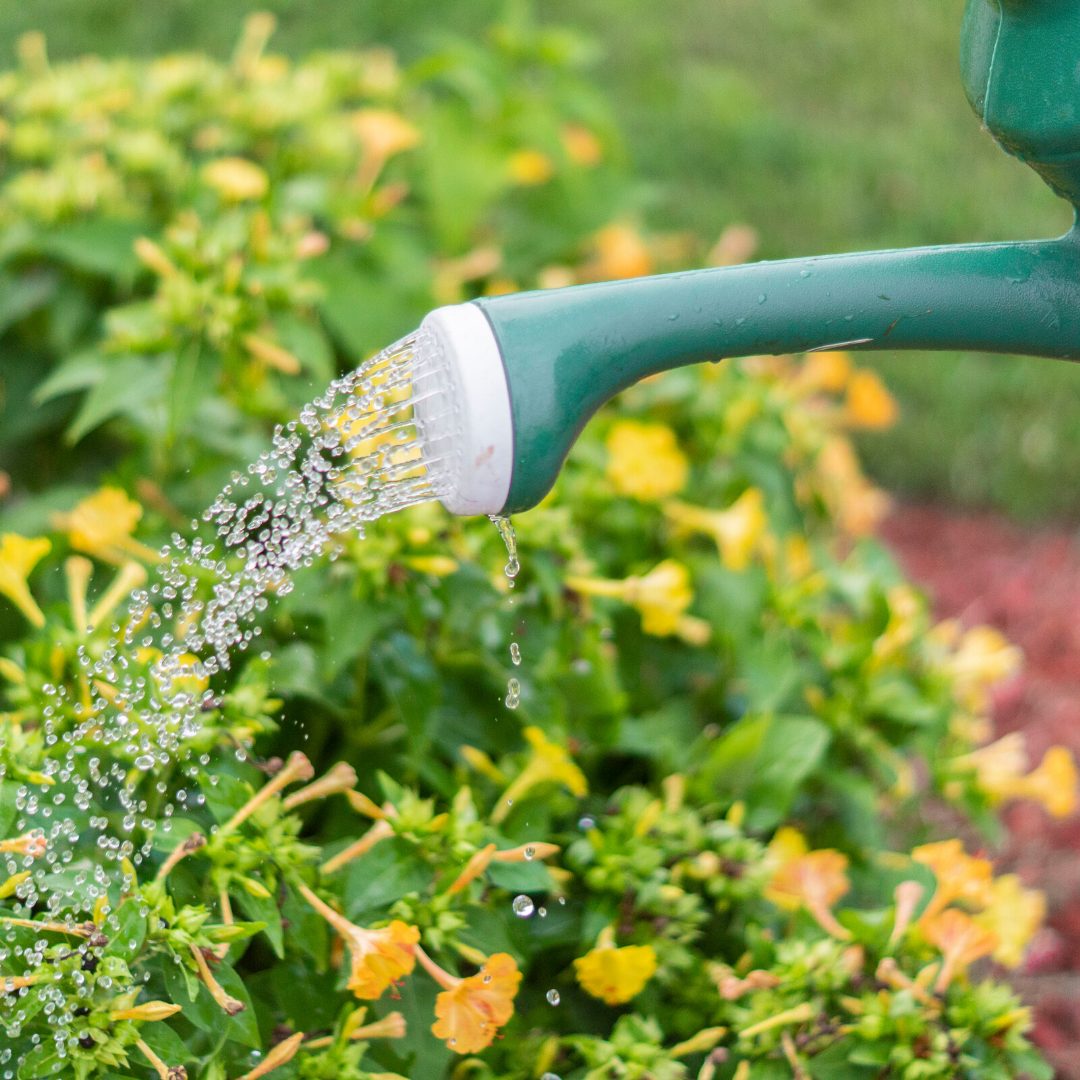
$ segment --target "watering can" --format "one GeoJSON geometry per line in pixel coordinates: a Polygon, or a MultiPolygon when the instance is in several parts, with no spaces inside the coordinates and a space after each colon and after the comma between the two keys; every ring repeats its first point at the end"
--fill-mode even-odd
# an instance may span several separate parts
{"type": "MultiPolygon", "coordinates": [[[[446,423],[456,425],[442,502],[458,514],[505,514],[534,507],[551,488],[568,452],[591,414],[616,393],[648,375],[691,363],[755,354],[782,354],[827,349],[966,350],[1080,359],[1080,229],[1079,224],[1058,240],[954,245],[789,259],[494,297],[437,309],[425,319],[417,336],[418,359],[437,367],[453,399],[452,420],[416,409],[422,440],[447,442],[446,423]]],[[[988,131],[1006,151],[1033,167],[1057,194],[1080,209],[1080,0],[968,0],[962,31],[962,76],[967,97],[988,131]]]]}

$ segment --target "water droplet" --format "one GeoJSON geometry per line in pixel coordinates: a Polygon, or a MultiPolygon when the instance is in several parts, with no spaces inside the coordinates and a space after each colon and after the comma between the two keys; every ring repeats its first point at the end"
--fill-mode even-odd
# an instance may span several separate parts
{"type": "Polygon", "coordinates": [[[558,1075],[551,1072],[547,1072],[542,1075],[541,1080],[562,1080],[558,1075]]]}
{"type": "Polygon", "coordinates": [[[534,860],[536,852],[534,847],[530,845],[525,847],[523,851],[523,858],[528,861],[534,860]]]}
{"type": "Polygon", "coordinates": [[[561,998],[557,989],[549,989],[546,993],[546,999],[551,1006],[559,1006],[561,998]]]}
{"type": "Polygon", "coordinates": [[[521,918],[529,918],[534,914],[535,908],[534,903],[531,898],[523,894],[519,894],[512,902],[512,907],[514,914],[521,918]]]}
{"type": "Polygon", "coordinates": [[[520,705],[521,691],[519,680],[515,678],[509,678],[507,686],[507,694],[505,700],[506,707],[510,709],[515,709],[520,705]]]}
{"type": "Polygon", "coordinates": [[[503,540],[507,551],[508,560],[504,567],[504,573],[512,587],[516,577],[520,571],[515,530],[509,518],[494,515],[489,519],[495,524],[500,536],[503,540]]]}
{"type": "Polygon", "coordinates": [[[578,828],[582,831],[588,831],[596,827],[596,820],[590,816],[582,816],[578,822],[578,828]]]}
{"type": "Polygon", "coordinates": [[[519,666],[521,663],[521,652],[519,644],[516,642],[512,642],[509,649],[512,662],[515,666],[519,666]]]}

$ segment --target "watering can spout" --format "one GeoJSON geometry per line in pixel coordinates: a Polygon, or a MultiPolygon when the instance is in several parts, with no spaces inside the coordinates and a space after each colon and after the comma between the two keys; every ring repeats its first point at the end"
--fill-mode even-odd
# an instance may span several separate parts
{"type": "MultiPolygon", "coordinates": [[[[457,513],[504,513],[534,507],[550,489],[573,442],[591,414],[616,393],[647,375],[689,363],[755,354],[797,353],[829,348],[987,351],[1080,360],[1080,226],[1056,240],[918,248],[759,263],[486,299],[436,311],[425,320],[434,351],[449,372],[462,434],[445,504],[457,513]]],[[[1057,193],[1080,207],[1080,2],[1076,0],[968,0],[962,34],[961,65],[967,97],[989,131],[1005,149],[1034,168],[1057,193]]]]}
{"type": "Polygon", "coordinates": [[[489,298],[433,312],[424,324],[440,338],[443,356],[457,371],[457,382],[471,384],[458,394],[462,423],[474,433],[462,466],[473,493],[446,501],[450,509],[463,513],[520,511],[536,505],[551,488],[568,452],[589,417],[613,395],[650,374],[688,364],[756,354],[800,353],[825,349],[970,350],[1080,359],[1080,231],[1074,230],[1059,240],[931,247],[764,262],[489,298]]]}

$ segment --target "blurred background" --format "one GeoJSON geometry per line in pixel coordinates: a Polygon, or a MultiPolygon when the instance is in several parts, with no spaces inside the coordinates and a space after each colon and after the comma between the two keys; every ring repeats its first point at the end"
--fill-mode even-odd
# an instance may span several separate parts
{"type": "MultiPolygon", "coordinates": [[[[961,91],[956,58],[963,0],[770,0],[669,0],[662,17],[648,0],[547,0],[533,9],[542,21],[576,28],[573,48],[587,52],[587,77],[609,109],[635,182],[633,211],[648,230],[714,237],[733,222],[751,225],[761,238],[755,257],[774,258],[872,247],[1050,235],[1066,230],[1070,215],[1030,171],[1001,153],[975,121],[961,91]]],[[[865,437],[860,448],[872,476],[899,496],[996,509],[1021,522],[1080,520],[1080,493],[1065,479],[1080,469],[1080,374],[1069,365],[1011,357],[881,354],[873,361],[900,400],[904,419],[889,432],[865,437]]],[[[273,48],[295,55],[317,48],[389,44],[406,60],[419,57],[448,36],[477,34],[508,6],[503,0],[473,0],[440,6],[419,0],[341,4],[340,0],[174,1],[165,5],[126,0],[37,0],[0,8],[0,34],[12,62],[18,34],[33,29],[46,32],[50,56],[58,60],[86,53],[147,55],[198,48],[226,57],[234,45],[245,13],[271,9],[280,21],[273,48]]]]}

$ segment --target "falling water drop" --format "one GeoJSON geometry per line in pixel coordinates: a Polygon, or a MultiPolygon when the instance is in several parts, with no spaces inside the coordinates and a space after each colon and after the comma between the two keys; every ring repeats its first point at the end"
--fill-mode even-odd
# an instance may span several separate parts
{"type": "Polygon", "coordinates": [[[509,678],[507,686],[507,692],[505,700],[506,707],[510,709],[516,709],[520,703],[521,693],[519,680],[515,678],[509,678]]]}
{"type": "Polygon", "coordinates": [[[529,918],[534,914],[535,908],[534,903],[530,897],[524,894],[519,894],[512,902],[512,907],[514,914],[521,918],[525,919],[529,918]]]}
{"type": "Polygon", "coordinates": [[[561,998],[559,991],[555,989],[549,989],[546,993],[546,999],[551,1006],[559,1006],[561,998]]]}
{"type": "Polygon", "coordinates": [[[504,567],[504,573],[512,587],[520,570],[520,565],[517,547],[516,534],[511,521],[508,517],[493,515],[490,519],[495,525],[506,547],[508,560],[504,567]]]}
{"type": "Polygon", "coordinates": [[[509,649],[512,662],[515,666],[519,666],[522,660],[520,647],[517,642],[511,642],[509,649]]]}

